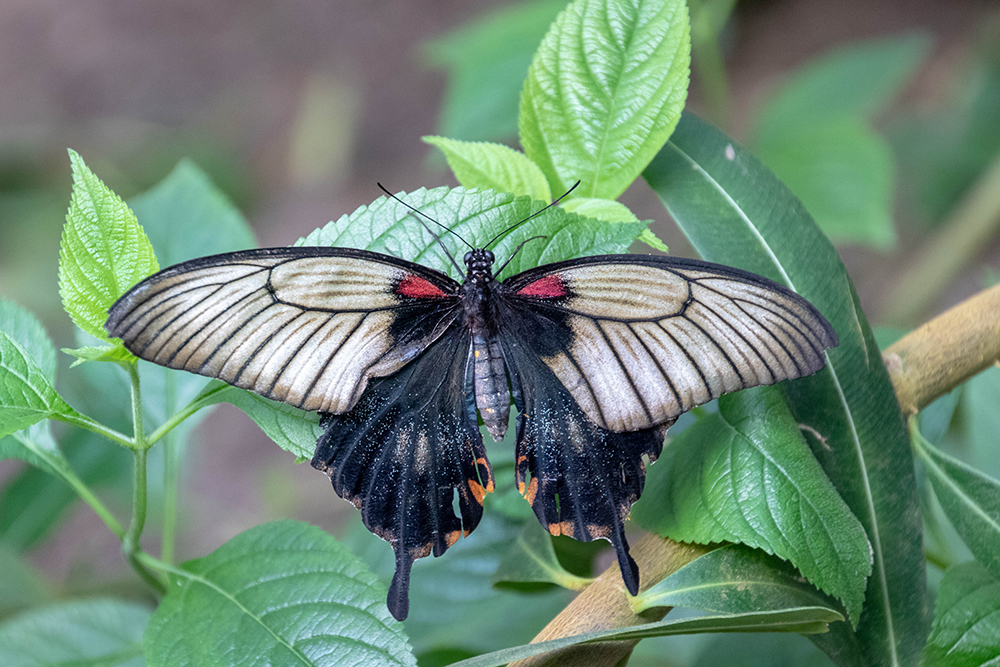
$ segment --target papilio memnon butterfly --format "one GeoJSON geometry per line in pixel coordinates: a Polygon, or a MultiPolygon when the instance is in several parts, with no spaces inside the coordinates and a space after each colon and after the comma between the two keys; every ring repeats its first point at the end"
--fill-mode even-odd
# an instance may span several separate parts
{"type": "Polygon", "coordinates": [[[111,307],[105,328],[141,359],[208,376],[321,415],[322,432],[311,464],[328,475],[337,493],[360,509],[366,527],[393,545],[397,566],[388,597],[388,609],[400,621],[407,616],[410,568],[415,558],[441,554],[480,523],[484,496],[495,486],[477,420],[477,411],[494,440],[505,436],[512,398],[516,411],[516,481],[548,532],[587,541],[602,537],[613,543],[624,582],[631,594],[638,593],[639,574],[625,538],[624,523],[644,484],[644,457],[657,458],[667,429],[681,413],[728,392],[812,374],[825,365],[824,349],[838,345],[835,331],[811,304],[787,288],[753,273],[696,260],[644,255],[602,255],[546,264],[498,282],[490,243],[465,255],[466,277],[462,284],[438,271],[396,257],[350,248],[316,247],[265,248],[199,258],[164,269],[131,289],[111,307]]]}

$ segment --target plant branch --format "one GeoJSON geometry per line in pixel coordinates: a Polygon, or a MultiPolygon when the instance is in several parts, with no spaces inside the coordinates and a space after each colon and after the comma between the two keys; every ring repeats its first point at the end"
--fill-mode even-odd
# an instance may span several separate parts
{"type": "MultiPolygon", "coordinates": [[[[617,565],[613,565],[604,572],[585,590],[578,596],[532,640],[533,643],[603,629],[629,627],[661,619],[671,608],[660,608],[637,614],[632,609],[617,565]]],[[[631,552],[640,570],[644,590],[709,550],[705,547],[678,543],[652,534],[646,534],[634,545],[631,552]]],[[[580,665],[616,665],[632,651],[638,640],[627,640],[591,644],[566,648],[512,663],[510,667],[550,667],[580,665]]]]}
{"type": "Polygon", "coordinates": [[[1000,229],[1000,154],[967,192],[937,233],[927,239],[899,277],[885,304],[884,320],[889,323],[906,326],[921,316],[961,269],[967,266],[983,249],[987,243],[1000,229]]]}
{"type": "Polygon", "coordinates": [[[1000,283],[966,300],[924,324],[888,348],[883,355],[895,392],[905,415],[914,414],[940,396],[949,392],[965,380],[1000,360],[1000,283]]]}

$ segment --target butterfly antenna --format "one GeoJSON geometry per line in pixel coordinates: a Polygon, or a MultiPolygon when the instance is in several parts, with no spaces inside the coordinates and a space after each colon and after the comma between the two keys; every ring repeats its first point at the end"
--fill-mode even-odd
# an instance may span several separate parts
{"type": "Polygon", "coordinates": [[[499,269],[492,275],[495,280],[499,275],[521,250],[525,244],[533,240],[540,239],[544,239],[548,238],[547,236],[539,235],[525,240],[515,249],[499,269]]]}
{"type": "MultiPolygon", "coordinates": [[[[451,233],[464,243],[470,250],[475,248],[458,234],[441,223],[435,220],[423,212],[412,206],[393,194],[380,183],[377,183],[378,187],[389,197],[420,216],[436,224],[446,231],[451,233]]],[[[434,238],[440,246],[453,265],[458,271],[460,275],[464,273],[463,269],[452,255],[444,244],[439,235],[434,232],[419,216],[417,219],[434,238]]]]}
{"type": "Polygon", "coordinates": [[[566,197],[575,189],[580,185],[581,181],[579,180],[573,185],[566,192],[549,204],[503,231],[499,233],[488,243],[483,247],[487,248],[497,241],[500,237],[512,231],[523,224],[544,212],[550,208],[557,205],[560,201],[566,197]]]}

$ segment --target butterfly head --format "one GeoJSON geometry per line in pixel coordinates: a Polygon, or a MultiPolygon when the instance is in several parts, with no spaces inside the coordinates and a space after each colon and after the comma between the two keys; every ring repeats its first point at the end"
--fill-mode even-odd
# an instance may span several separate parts
{"type": "Polygon", "coordinates": [[[467,282],[473,282],[481,284],[485,284],[493,279],[491,270],[495,260],[494,252],[482,248],[472,250],[466,253],[463,260],[467,269],[467,282]]]}

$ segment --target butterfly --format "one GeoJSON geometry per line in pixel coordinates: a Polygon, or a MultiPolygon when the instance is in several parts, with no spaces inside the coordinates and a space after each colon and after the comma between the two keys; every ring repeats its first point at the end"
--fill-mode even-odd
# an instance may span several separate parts
{"type": "Polygon", "coordinates": [[[808,301],[782,285],[747,271],[691,259],[629,254],[591,256],[537,266],[500,281],[491,247],[498,237],[481,247],[470,246],[461,283],[434,269],[395,257],[358,249],[331,247],[262,248],[198,258],[161,270],[130,289],[110,309],[106,329],[140,359],[208,376],[320,415],[322,430],[311,465],[328,475],[336,492],[359,508],[367,528],[393,545],[396,565],[386,604],[398,620],[407,618],[410,571],[414,559],[441,554],[480,523],[485,495],[494,490],[494,479],[478,424],[479,418],[495,441],[505,437],[513,401],[516,412],[515,472],[518,488],[548,532],[587,541],[602,538],[613,543],[625,587],[635,596],[640,574],[629,552],[623,524],[643,488],[646,461],[659,456],[667,428],[685,411],[732,391],[812,374],[825,366],[825,349],[838,345],[831,325],[808,301]]]}

